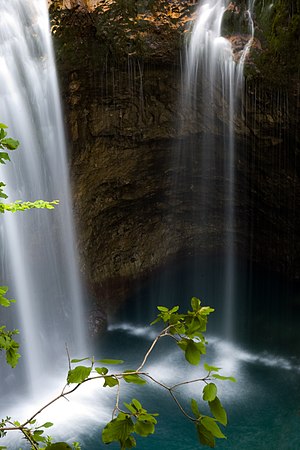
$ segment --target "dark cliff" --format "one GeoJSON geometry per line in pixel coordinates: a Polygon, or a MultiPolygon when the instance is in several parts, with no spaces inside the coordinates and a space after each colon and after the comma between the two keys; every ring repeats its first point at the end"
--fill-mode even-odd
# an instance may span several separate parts
{"type": "MultiPolygon", "coordinates": [[[[226,155],[216,150],[218,163],[212,177],[215,186],[214,197],[204,199],[210,207],[207,217],[201,219],[202,204],[193,201],[205,175],[196,156],[187,155],[188,177],[177,177],[186,169],[176,157],[176,148],[187,143],[187,149],[199,141],[204,134],[216,134],[215,130],[203,129],[200,111],[197,121],[189,120],[188,112],[178,110],[181,84],[184,36],[197,6],[191,2],[123,1],[78,2],[53,2],[50,8],[53,34],[71,152],[70,156],[74,193],[75,213],[82,270],[98,301],[103,305],[118,303],[129,292],[134,280],[144,279],[155,270],[178,257],[185,258],[193,254],[222,253],[224,246],[223,216],[224,208],[224,181],[219,170],[226,155]],[[187,126],[177,126],[183,117],[187,126]],[[180,179],[175,192],[173,182],[180,179]]],[[[299,130],[300,94],[298,67],[299,53],[293,39],[281,47],[278,38],[284,27],[294,33],[298,25],[299,1],[288,14],[283,13],[279,1],[275,11],[258,1],[255,13],[256,36],[246,72],[247,78],[243,117],[235,118],[237,141],[235,205],[236,219],[234,234],[237,251],[242,256],[278,271],[292,278],[300,278],[299,208],[300,200],[299,130]],[[287,58],[286,48],[295,53],[287,58]],[[275,26],[267,25],[274,20],[275,26]]],[[[224,35],[238,43],[233,17],[229,10],[224,25],[224,35]]],[[[242,11],[245,2],[234,2],[242,11]]]]}

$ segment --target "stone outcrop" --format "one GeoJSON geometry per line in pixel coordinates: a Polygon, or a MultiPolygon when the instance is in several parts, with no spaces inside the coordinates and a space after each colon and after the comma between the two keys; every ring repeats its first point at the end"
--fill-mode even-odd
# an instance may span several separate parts
{"type": "MultiPolygon", "coordinates": [[[[104,1],[90,2],[74,1],[52,2],[52,25],[70,145],[75,211],[82,270],[98,304],[104,310],[113,309],[128,295],[135,281],[142,280],[161,267],[177,258],[184,259],[196,254],[222,253],[224,246],[224,209],[228,199],[224,198],[224,175],[222,170],[226,153],[221,151],[223,139],[219,128],[206,129],[200,112],[191,118],[189,112],[179,108],[182,68],[183,37],[194,12],[193,2],[161,2],[161,10],[156,1],[134,2],[137,9],[132,16],[117,15],[112,9],[117,3],[104,1]],[[212,135],[219,144],[218,149],[209,149],[216,153],[216,166],[211,176],[214,189],[205,196],[199,194],[206,176],[199,157],[191,150],[201,142],[204,135],[212,135]],[[178,156],[183,148],[187,148],[185,164],[178,156]]],[[[237,138],[235,211],[236,221],[234,232],[236,248],[241,255],[295,278],[300,277],[300,244],[297,238],[300,227],[300,216],[297,208],[300,204],[299,172],[299,126],[300,108],[299,83],[268,88],[260,71],[251,58],[246,92],[244,117],[236,117],[235,124],[237,138]]],[[[261,39],[255,39],[255,53],[265,50],[261,39]]],[[[232,38],[238,47],[243,44],[244,36],[232,38]]],[[[220,116],[220,125],[229,118],[220,116]]],[[[125,3],[125,10],[131,2],[125,3]]]]}

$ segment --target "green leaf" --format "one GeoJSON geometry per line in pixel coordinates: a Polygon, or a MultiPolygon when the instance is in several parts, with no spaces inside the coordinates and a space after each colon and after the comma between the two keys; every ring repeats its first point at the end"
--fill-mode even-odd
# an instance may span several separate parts
{"type": "Polygon", "coordinates": [[[6,362],[13,368],[15,368],[21,355],[16,351],[19,349],[19,344],[15,341],[12,339],[10,339],[9,347],[6,350],[6,362]]]}
{"type": "MultiPolygon", "coordinates": [[[[142,385],[147,383],[146,380],[145,380],[139,376],[140,375],[129,373],[131,374],[125,375],[123,375],[123,379],[128,383],[133,383],[137,384],[142,385]]],[[[135,372],[133,371],[127,371],[130,372],[135,372]]],[[[126,370],[125,374],[127,372],[126,370]]]]}
{"type": "Polygon", "coordinates": [[[3,145],[10,150],[15,150],[19,145],[20,144],[19,141],[16,140],[11,138],[1,139],[1,144],[3,145]]]}
{"type": "Polygon", "coordinates": [[[132,399],[132,402],[131,402],[134,407],[135,407],[136,411],[139,411],[143,409],[141,403],[136,399],[132,399]]]}
{"type": "Polygon", "coordinates": [[[68,374],[67,380],[68,384],[74,383],[78,383],[77,384],[82,382],[88,378],[91,372],[91,367],[79,366],[77,366],[77,367],[69,371],[68,374]]]}
{"type": "Polygon", "coordinates": [[[204,369],[208,371],[209,372],[218,371],[222,368],[219,367],[211,366],[206,363],[204,363],[204,369]]]}
{"type": "Polygon", "coordinates": [[[0,286],[0,295],[3,295],[7,293],[8,289],[8,287],[6,286],[0,286]]]}
{"type": "Polygon", "coordinates": [[[124,444],[123,448],[126,449],[130,449],[136,447],[136,441],[133,436],[129,436],[124,443],[124,444]]]}
{"type": "Polygon", "coordinates": [[[206,350],[205,346],[204,344],[200,342],[196,342],[191,339],[183,339],[177,343],[180,348],[185,352],[185,357],[186,359],[190,364],[197,365],[199,364],[201,357],[202,354],[205,354],[206,350]]]}
{"type": "Polygon", "coordinates": [[[10,161],[9,155],[5,152],[0,152],[0,162],[1,164],[5,164],[5,161],[10,161]]]}
{"type": "Polygon", "coordinates": [[[212,374],[212,377],[216,378],[214,379],[224,380],[228,380],[234,382],[236,382],[236,379],[234,377],[228,376],[230,377],[224,376],[222,376],[218,374],[212,374]]]}
{"type": "Polygon", "coordinates": [[[63,442],[56,442],[58,443],[48,444],[45,450],[72,450],[72,446],[71,448],[67,443],[63,442]]]}
{"type": "Polygon", "coordinates": [[[10,301],[4,297],[0,297],[0,305],[4,307],[9,307],[10,305],[10,301]]]}
{"type": "Polygon", "coordinates": [[[185,353],[185,357],[188,362],[193,365],[195,365],[199,364],[201,358],[201,354],[198,349],[195,343],[191,340],[190,340],[187,345],[185,353]]]}
{"type": "Polygon", "coordinates": [[[47,422],[42,425],[37,428],[49,428],[53,426],[53,423],[51,422],[47,422]]]}
{"type": "Polygon", "coordinates": [[[46,439],[44,435],[43,437],[42,435],[44,431],[45,430],[35,430],[33,433],[33,437],[34,441],[39,442],[45,442],[46,439]]]}
{"type": "Polygon", "coordinates": [[[102,440],[104,444],[109,444],[115,441],[122,443],[126,443],[124,442],[129,438],[130,434],[134,431],[134,425],[132,420],[129,415],[120,413],[118,417],[109,422],[104,428],[102,432],[102,440]]]}
{"type": "Polygon", "coordinates": [[[206,416],[205,416],[201,418],[201,423],[214,437],[219,438],[225,438],[226,440],[226,436],[224,435],[214,419],[210,417],[206,416]]]}
{"type": "Polygon", "coordinates": [[[198,298],[194,297],[192,297],[191,302],[191,304],[193,311],[198,311],[200,307],[201,303],[201,302],[198,298]]]}
{"type": "Polygon", "coordinates": [[[12,299],[7,299],[5,296],[8,290],[8,287],[6,286],[0,286],[0,305],[4,307],[9,307],[11,303],[13,303],[16,301],[12,299]]]}
{"type": "Polygon", "coordinates": [[[119,384],[118,380],[113,376],[104,376],[104,385],[103,385],[104,387],[108,386],[109,387],[113,387],[119,384]]]}
{"type": "Polygon", "coordinates": [[[209,448],[214,448],[215,446],[215,439],[212,433],[204,427],[201,423],[198,422],[196,426],[198,437],[201,444],[204,445],[211,447],[209,448]]]}
{"type": "Polygon", "coordinates": [[[157,309],[162,312],[168,312],[169,311],[167,307],[161,306],[157,306],[157,309]]]}
{"type": "Polygon", "coordinates": [[[90,360],[90,358],[88,357],[84,357],[86,358],[78,359],[73,359],[72,358],[71,363],[76,363],[81,362],[86,360],[90,360]]]}
{"type": "Polygon", "coordinates": [[[204,306],[206,307],[201,307],[200,311],[201,315],[205,315],[206,316],[215,311],[214,308],[208,307],[210,306],[204,306]]]}
{"type": "Polygon", "coordinates": [[[0,128],[7,129],[8,128],[7,125],[6,125],[2,123],[0,123],[0,128]]]}
{"type": "Polygon", "coordinates": [[[102,375],[106,375],[108,373],[108,369],[106,367],[102,367],[100,368],[96,367],[95,370],[98,374],[102,375]]]}
{"type": "Polygon", "coordinates": [[[136,424],[135,425],[134,431],[141,436],[145,437],[155,432],[155,426],[153,422],[152,421],[144,420],[137,420],[136,424]]]}
{"type": "Polygon", "coordinates": [[[99,362],[105,364],[113,364],[111,365],[123,364],[124,362],[123,360],[107,359],[100,359],[102,360],[98,360],[94,362],[99,362]]]}
{"type": "Polygon", "coordinates": [[[193,318],[188,326],[186,334],[189,336],[193,337],[196,332],[199,331],[203,331],[203,319],[201,318],[196,317],[194,318],[193,318]]]}
{"type": "Polygon", "coordinates": [[[217,397],[212,401],[210,401],[208,402],[210,410],[217,421],[218,420],[222,425],[226,426],[227,424],[227,416],[226,412],[221,403],[218,397],[217,397]]]}
{"type": "Polygon", "coordinates": [[[159,416],[159,414],[157,413],[153,413],[149,414],[147,413],[143,413],[139,415],[139,420],[150,422],[154,424],[157,424],[157,419],[156,421],[155,416],[159,416]]]}
{"type": "Polygon", "coordinates": [[[196,400],[195,399],[191,399],[191,407],[192,411],[196,418],[200,417],[200,413],[198,405],[196,400]]]}
{"type": "Polygon", "coordinates": [[[136,415],[137,411],[136,408],[133,407],[132,404],[127,404],[129,403],[124,402],[124,406],[134,415],[136,415]]]}
{"type": "Polygon", "coordinates": [[[206,401],[212,401],[216,398],[217,392],[217,388],[215,384],[213,383],[208,383],[203,389],[203,400],[206,401]]]}

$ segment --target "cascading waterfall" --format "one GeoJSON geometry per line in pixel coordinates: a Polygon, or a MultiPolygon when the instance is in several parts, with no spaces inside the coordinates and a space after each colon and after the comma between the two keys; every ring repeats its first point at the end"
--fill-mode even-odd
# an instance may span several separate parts
{"type": "Polygon", "coordinates": [[[1,283],[10,286],[9,297],[17,300],[16,306],[9,307],[12,318],[5,319],[9,326],[20,328],[21,355],[20,367],[1,377],[1,384],[5,386],[3,380],[23,387],[30,392],[44,383],[45,376],[52,375],[61,357],[65,359],[65,344],[72,355],[81,355],[85,348],[85,339],[83,321],[82,290],[76,259],[65,142],[58,88],[49,27],[47,4],[42,0],[0,0],[0,121],[8,125],[9,134],[21,142],[20,148],[11,155],[11,162],[1,168],[0,178],[7,186],[8,201],[41,199],[48,200],[60,199],[60,203],[54,211],[36,210],[12,214],[8,213],[1,216],[1,283]]]}
{"type": "Polygon", "coordinates": [[[224,234],[226,261],[224,295],[224,334],[228,340],[232,340],[234,336],[235,259],[234,240],[235,218],[234,200],[235,192],[235,124],[236,116],[242,113],[241,103],[244,84],[243,71],[246,58],[251,46],[254,34],[254,27],[252,18],[253,0],[249,1],[248,8],[244,15],[248,25],[248,35],[243,49],[238,57],[238,61],[234,61],[232,47],[230,41],[222,36],[222,23],[224,12],[229,8],[235,8],[232,2],[224,0],[205,0],[200,2],[197,12],[197,17],[193,25],[187,47],[186,66],[182,96],[183,108],[192,120],[197,120],[197,112],[200,102],[202,110],[201,118],[202,122],[203,136],[199,148],[192,151],[201,151],[200,163],[203,176],[200,198],[201,204],[205,206],[201,212],[203,221],[209,221],[209,211],[212,207],[211,203],[216,197],[213,193],[217,189],[210,174],[214,172],[218,163],[216,155],[220,147],[224,148],[223,184],[224,208],[224,234]]]}

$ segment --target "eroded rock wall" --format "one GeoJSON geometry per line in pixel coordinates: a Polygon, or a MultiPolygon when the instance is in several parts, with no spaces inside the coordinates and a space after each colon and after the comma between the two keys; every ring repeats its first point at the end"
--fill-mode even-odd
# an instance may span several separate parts
{"type": "MultiPolygon", "coordinates": [[[[227,153],[222,151],[221,123],[229,118],[220,116],[220,127],[213,129],[204,128],[201,111],[192,117],[179,106],[182,76],[183,38],[195,9],[193,2],[163,2],[160,11],[156,2],[139,2],[138,8],[125,17],[111,9],[105,9],[111,2],[99,2],[96,6],[82,1],[76,9],[68,2],[64,2],[63,9],[57,8],[57,1],[52,4],[52,25],[71,151],[70,156],[73,182],[75,211],[82,271],[102,309],[113,308],[129,293],[135,280],[142,280],[160,267],[177,258],[186,258],[194,254],[222,253],[224,246],[224,210],[228,199],[224,198],[225,183],[222,170],[227,153]],[[215,150],[217,163],[210,175],[214,189],[199,197],[206,175],[197,154],[189,150],[201,144],[204,135],[211,136],[219,144],[215,150]],[[178,156],[182,148],[187,148],[185,164],[178,156]],[[185,127],[178,126],[184,117],[185,127]]],[[[251,59],[243,114],[235,120],[237,140],[235,209],[236,213],[235,241],[239,254],[295,278],[300,277],[299,242],[300,222],[298,208],[300,204],[299,172],[299,118],[300,114],[299,83],[293,74],[291,85],[279,82],[269,89],[261,70],[251,59]]],[[[125,11],[129,12],[130,2],[125,3],[125,11]]],[[[256,43],[256,52],[265,46],[256,43]]]]}

